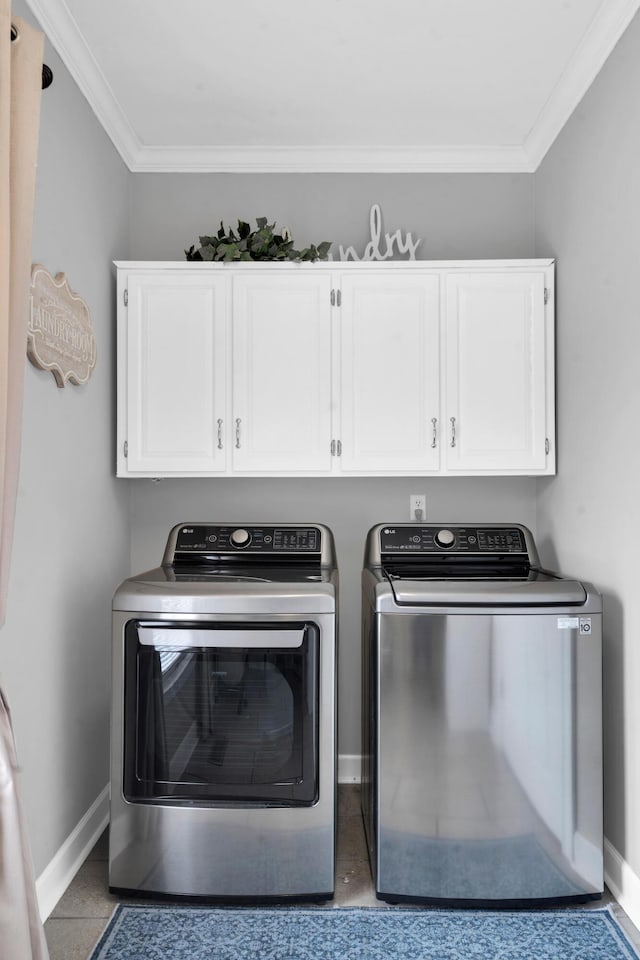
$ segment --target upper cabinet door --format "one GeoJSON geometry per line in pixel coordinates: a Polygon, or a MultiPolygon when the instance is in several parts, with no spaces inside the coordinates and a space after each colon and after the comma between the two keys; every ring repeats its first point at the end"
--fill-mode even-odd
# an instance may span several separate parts
{"type": "Polygon", "coordinates": [[[547,387],[545,305],[545,272],[508,272],[458,273],[447,276],[445,406],[446,428],[446,469],[450,471],[511,473],[546,472],[546,391],[547,387]]]}
{"type": "Polygon", "coordinates": [[[192,273],[174,274],[156,271],[148,274],[131,274],[128,279],[128,307],[124,314],[126,321],[125,335],[127,346],[126,407],[127,473],[163,476],[221,472],[226,469],[226,448],[229,436],[225,405],[227,311],[229,303],[227,276],[192,273]]]}
{"type": "Polygon", "coordinates": [[[233,470],[240,473],[272,473],[276,474],[329,473],[331,469],[331,387],[330,274],[275,270],[272,274],[265,271],[246,276],[236,275],[233,280],[234,315],[233,336],[233,470]]]}
{"type": "Polygon", "coordinates": [[[435,274],[388,274],[343,275],[341,279],[341,311],[338,316],[341,366],[341,449],[340,472],[403,474],[438,470],[440,433],[439,410],[440,359],[439,354],[439,276],[435,274]]]}

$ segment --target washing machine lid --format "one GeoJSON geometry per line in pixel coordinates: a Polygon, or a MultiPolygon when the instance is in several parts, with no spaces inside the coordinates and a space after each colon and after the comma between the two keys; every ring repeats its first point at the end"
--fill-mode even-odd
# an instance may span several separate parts
{"type": "Polygon", "coordinates": [[[489,606],[493,607],[512,606],[583,606],[588,596],[583,585],[577,581],[563,579],[542,571],[530,570],[527,576],[505,576],[477,578],[452,576],[446,579],[428,578],[412,579],[387,575],[396,605],[425,607],[434,606],[489,606]]]}
{"type": "Polygon", "coordinates": [[[365,554],[365,568],[373,572],[380,582],[388,585],[394,605],[399,607],[450,606],[577,606],[585,604],[587,592],[581,583],[542,569],[532,533],[522,524],[431,524],[379,524],[369,532],[365,554]]]}

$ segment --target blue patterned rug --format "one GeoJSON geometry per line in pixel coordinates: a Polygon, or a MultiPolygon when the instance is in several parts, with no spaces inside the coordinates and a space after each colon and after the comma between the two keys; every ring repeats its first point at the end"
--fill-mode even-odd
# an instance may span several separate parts
{"type": "Polygon", "coordinates": [[[638,956],[608,908],[510,912],[466,911],[393,908],[227,908],[118,905],[90,960],[638,960],[638,956]]]}

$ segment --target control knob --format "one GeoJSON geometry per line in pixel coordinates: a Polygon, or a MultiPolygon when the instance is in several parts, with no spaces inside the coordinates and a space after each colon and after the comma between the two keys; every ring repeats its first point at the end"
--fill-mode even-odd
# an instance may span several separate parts
{"type": "Polygon", "coordinates": [[[445,548],[451,547],[455,541],[455,535],[451,530],[445,529],[440,529],[435,535],[435,540],[438,546],[445,548]]]}
{"type": "Polygon", "coordinates": [[[245,528],[240,528],[233,531],[230,536],[230,542],[234,547],[241,548],[248,546],[251,540],[251,535],[245,528]]]}

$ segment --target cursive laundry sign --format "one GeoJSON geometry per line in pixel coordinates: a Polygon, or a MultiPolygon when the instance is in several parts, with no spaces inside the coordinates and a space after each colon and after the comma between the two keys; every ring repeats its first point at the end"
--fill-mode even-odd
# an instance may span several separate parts
{"type": "Polygon", "coordinates": [[[358,256],[353,246],[345,248],[340,244],[339,250],[340,260],[382,261],[394,258],[394,249],[400,256],[409,253],[408,260],[414,260],[417,249],[421,242],[420,237],[414,241],[411,233],[407,232],[403,238],[402,232],[399,228],[392,234],[386,233],[382,237],[382,216],[379,204],[374,204],[370,211],[370,239],[365,248],[362,256],[358,256]]]}

